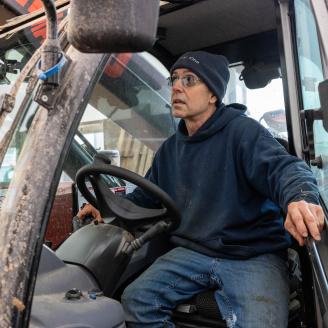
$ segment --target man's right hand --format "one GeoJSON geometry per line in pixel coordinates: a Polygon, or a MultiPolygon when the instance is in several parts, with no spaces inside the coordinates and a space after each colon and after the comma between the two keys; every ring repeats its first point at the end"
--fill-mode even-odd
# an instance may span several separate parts
{"type": "Polygon", "coordinates": [[[82,222],[87,216],[91,216],[95,219],[93,220],[99,222],[97,223],[102,223],[104,222],[101,216],[99,211],[94,207],[90,204],[85,204],[79,211],[77,214],[77,216],[82,222]]]}
{"type": "Polygon", "coordinates": [[[309,235],[318,241],[321,239],[320,234],[324,227],[324,213],[322,207],[319,205],[313,204],[302,200],[291,202],[288,206],[288,211],[284,226],[287,231],[297,240],[300,246],[302,246],[305,244],[305,240],[309,235]]]}

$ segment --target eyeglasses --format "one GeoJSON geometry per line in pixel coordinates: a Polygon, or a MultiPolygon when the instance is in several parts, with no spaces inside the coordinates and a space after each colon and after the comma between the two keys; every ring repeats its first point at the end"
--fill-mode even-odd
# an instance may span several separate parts
{"type": "Polygon", "coordinates": [[[182,86],[185,87],[192,87],[196,85],[201,79],[196,76],[191,74],[187,74],[180,77],[177,75],[174,74],[166,80],[168,80],[168,85],[172,87],[178,80],[181,80],[182,86]]]}

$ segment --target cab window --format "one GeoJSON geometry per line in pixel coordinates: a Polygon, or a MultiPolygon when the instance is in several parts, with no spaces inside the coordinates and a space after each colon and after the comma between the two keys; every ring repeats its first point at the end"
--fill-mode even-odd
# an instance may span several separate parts
{"type": "Polygon", "coordinates": [[[149,54],[142,53],[140,54],[122,54],[112,57],[109,61],[103,75],[94,90],[79,127],[79,131],[83,134],[96,149],[110,151],[117,159],[119,156],[119,165],[142,175],[146,173],[152,161],[154,154],[164,140],[174,133],[176,126],[170,112],[170,90],[165,81],[169,74],[162,64],[149,54]]]}
{"type": "MultiPolygon", "coordinates": [[[[170,89],[167,83],[168,71],[161,63],[148,53],[139,53],[135,54],[121,54],[111,56],[99,81],[93,91],[85,110],[65,163],[49,221],[45,239],[51,242],[54,249],[72,233],[72,218],[86,201],[74,185],[75,174],[80,167],[91,162],[96,152],[103,151],[111,160],[112,164],[126,168],[144,176],[151,164],[155,153],[165,139],[176,131],[176,121],[171,117],[170,100],[170,89]]],[[[106,176],[106,180],[109,190],[117,194],[126,194],[134,190],[135,185],[114,177],[106,176]]]]}
{"type": "MultiPolygon", "coordinates": [[[[320,52],[320,47],[318,39],[316,26],[309,0],[295,0],[295,16],[297,51],[301,91],[301,99],[304,110],[319,109],[320,107],[318,88],[319,83],[324,79],[323,69],[320,52]]],[[[311,168],[316,177],[321,195],[326,205],[328,205],[328,134],[323,127],[322,121],[316,120],[313,128],[314,136],[315,158],[321,157],[322,161],[322,168],[312,165],[311,168]]]]}
{"type": "Polygon", "coordinates": [[[277,76],[276,78],[268,79],[266,85],[262,87],[252,88],[247,88],[247,87],[243,78],[243,72],[245,72],[245,66],[241,64],[230,67],[230,79],[224,101],[226,104],[233,103],[240,103],[247,106],[247,115],[258,121],[269,130],[274,137],[288,140],[287,129],[283,91],[282,80],[279,69],[275,68],[277,76]]]}

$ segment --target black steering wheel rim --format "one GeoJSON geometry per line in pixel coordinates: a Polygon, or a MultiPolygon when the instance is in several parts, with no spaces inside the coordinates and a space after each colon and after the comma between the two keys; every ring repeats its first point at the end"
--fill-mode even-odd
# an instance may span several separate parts
{"type": "MultiPolygon", "coordinates": [[[[96,197],[93,196],[86,185],[86,178],[92,176],[98,176],[102,174],[114,176],[130,182],[142,188],[147,192],[154,196],[163,206],[163,209],[146,209],[151,217],[153,212],[155,217],[166,217],[171,223],[170,230],[174,230],[180,223],[181,218],[180,213],[171,197],[168,194],[155,184],[149,180],[133,172],[123,168],[108,164],[98,162],[84,166],[76,173],[76,182],[78,187],[82,194],[93,206],[98,207],[100,206],[97,201],[96,197]]],[[[116,197],[112,195],[107,195],[114,199],[116,197]]]]}

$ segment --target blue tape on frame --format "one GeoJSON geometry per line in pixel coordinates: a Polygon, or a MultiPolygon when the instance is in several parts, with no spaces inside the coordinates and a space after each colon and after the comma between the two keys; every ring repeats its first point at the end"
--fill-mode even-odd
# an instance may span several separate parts
{"type": "MultiPolygon", "coordinates": [[[[67,60],[63,54],[62,54],[57,64],[46,71],[43,72],[43,70],[38,76],[38,78],[43,81],[47,80],[50,77],[55,74],[59,72],[65,64],[66,64],[67,60]]],[[[41,63],[41,59],[38,64],[38,67],[40,71],[41,63]]]]}

